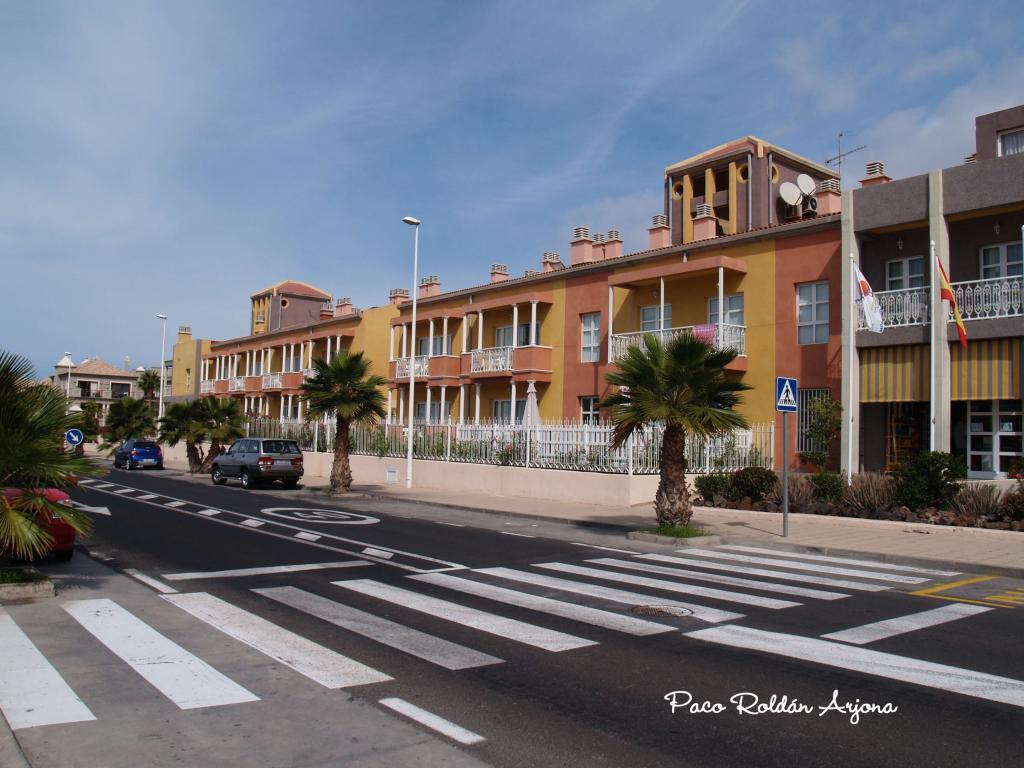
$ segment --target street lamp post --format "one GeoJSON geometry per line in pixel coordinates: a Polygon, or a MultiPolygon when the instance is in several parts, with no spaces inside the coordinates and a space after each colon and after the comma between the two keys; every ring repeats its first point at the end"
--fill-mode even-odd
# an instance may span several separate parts
{"type": "Polygon", "coordinates": [[[420,221],[412,217],[406,217],[401,221],[414,227],[414,255],[412,297],[412,311],[409,355],[408,359],[409,369],[409,395],[406,476],[406,488],[412,488],[413,455],[414,396],[415,361],[415,332],[417,316],[418,248],[418,236],[420,221]]]}
{"type": "Polygon", "coordinates": [[[158,420],[163,418],[164,412],[164,397],[165,375],[165,355],[166,333],[166,326],[167,316],[164,314],[157,314],[156,317],[162,321],[162,340],[160,362],[160,386],[158,412],[158,420]]]}
{"type": "Polygon", "coordinates": [[[65,352],[65,356],[68,361],[68,376],[66,386],[66,395],[67,399],[70,399],[70,390],[71,380],[72,362],[70,356],[71,352],[65,352]]]}

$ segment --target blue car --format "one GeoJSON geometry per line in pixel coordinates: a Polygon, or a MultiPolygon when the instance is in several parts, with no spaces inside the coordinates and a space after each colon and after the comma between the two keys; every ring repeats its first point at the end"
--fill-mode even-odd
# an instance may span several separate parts
{"type": "Polygon", "coordinates": [[[158,444],[151,440],[142,440],[131,438],[126,441],[115,453],[113,465],[116,468],[124,468],[130,470],[137,468],[152,467],[163,470],[163,456],[162,451],[158,444]]]}

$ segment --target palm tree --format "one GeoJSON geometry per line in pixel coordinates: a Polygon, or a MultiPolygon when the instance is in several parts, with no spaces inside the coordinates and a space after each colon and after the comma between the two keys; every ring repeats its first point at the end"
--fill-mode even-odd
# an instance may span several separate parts
{"type": "Polygon", "coordinates": [[[100,448],[112,453],[121,442],[133,437],[143,437],[152,433],[155,428],[153,416],[150,406],[143,400],[127,397],[123,397],[110,405],[106,419],[106,442],[100,448]]]}
{"type": "Polygon", "coordinates": [[[223,446],[245,435],[245,425],[239,401],[231,398],[217,398],[210,395],[195,401],[194,405],[196,409],[197,419],[204,427],[204,436],[209,438],[210,446],[200,469],[205,472],[210,471],[214,459],[224,452],[223,446]]]}
{"type": "Polygon", "coordinates": [[[334,414],[337,426],[334,445],[334,457],[330,479],[331,493],[337,495],[348,491],[353,481],[349,458],[350,427],[352,423],[370,423],[385,416],[385,397],[381,389],[387,384],[383,377],[369,374],[372,364],[361,351],[353,354],[342,351],[330,361],[315,360],[313,376],[302,384],[303,398],[309,405],[309,416],[320,418],[334,414]]]}
{"type": "Polygon", "coordinates": [[[144,400],[149,403],[153,402],[155,398],[155,392],[160,388],[160,374],[156,371],[151,369],[147,369],[140,374],[137,382],[140,390],[142,391],[144,400]]]}
{"type": "Polygon", "coordinates": [[[75,486],[77,476],[100,474],[99,469],[83,457],[78,456],[64,448],[64,435],[67,429],[78,425],[81,416],[68,413],[68,403],[63,392],[47,384],[34,382],[32,365],[26,358],[0,350],[0,489],[18,489],[18,495],[0,493],[0,555],[9,554],[25,559],[32,559],[47,552],[53,539],[39,519],[45,514],[62,519],[83,535],[89,533],[91,520],[80,511],[47,501],[43,493],[46,488],[66,489],[75,486]]]}
{"type": "Polygon", "coordinates": [[[200,412],[199,401],[172,403],[166,410],[165,416],[160,422],[160,441],[170,446],[175,446],[181,441],[185,442],[190,473],[200,472],[204,457],[200,444],[206,439],[207,429],[200,412]]]}
{"type": "Polygon", "coordinates": [[[86,442],[93,442],[97,440],[99,435],[100,426],[99,422],[102,415],[102,405],[93,401],[86,401],[81,404],[81,421],[80,425],[86,442]]]}
{"type": "Polygon", "coordinates": [[[653,334],[646,335],[641,345],[632,347],[616,362],[620,370],[606,374],[606,382],[620,389],[602,399],[600,407],[611,408],[614,425],[613,446],[620,446],[632,434],[654,424],[663,425],[659,487],[654,500],[658,526],[686,526],[692,515],[692,504],[686,478],[686,438],[688,434],[705,437],[746,427],[745,417],[733,409],[740,403],[739,393],[751,387],[728,376],[724,369],[738,354],[732,349],[720,350],[686,332],[666,344],[653,334]]]}

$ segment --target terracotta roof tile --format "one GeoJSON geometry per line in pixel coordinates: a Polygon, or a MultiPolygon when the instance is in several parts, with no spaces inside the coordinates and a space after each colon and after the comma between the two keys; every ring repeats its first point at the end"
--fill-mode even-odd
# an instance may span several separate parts
{"type": "Polygon", "coordinates": [[[117,376],[135,379],[138,375],[135,371],[127,370],[120,368],[98,358],[95,358],[82,363],[73,370],[73,375],[84,374],[103,376],[117,376]]]}

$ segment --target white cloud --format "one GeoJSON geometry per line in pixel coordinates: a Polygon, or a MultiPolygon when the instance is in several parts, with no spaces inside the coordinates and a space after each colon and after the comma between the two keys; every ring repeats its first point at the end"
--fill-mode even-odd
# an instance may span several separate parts
{"type": "Polygon", "coordinates": [[[972,46],[946,48],[933,55],[923,57],[909,62],[900,75],[900,79],[905,82],[914,82],[934,77],[938,75],[946,75],[966,68],[976,63],[978,58],[976,52],[972,46]]]}

